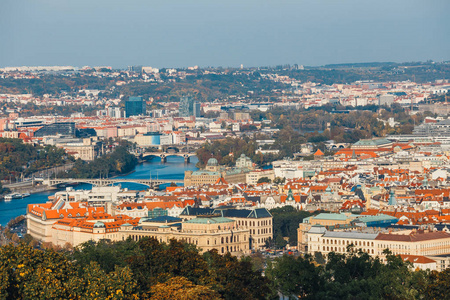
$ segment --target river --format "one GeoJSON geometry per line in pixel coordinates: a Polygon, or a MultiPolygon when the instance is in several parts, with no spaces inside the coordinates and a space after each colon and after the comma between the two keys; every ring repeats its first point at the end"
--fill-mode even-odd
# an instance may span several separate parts
{"type": "MultiPolygon", "coordinates": [[[[184,179],[184,172],[187,170],[197,170],[195,165],[198,161],[196,157],[191,157],[189,165],[184,163],[184,158],[180,157],[172,156],[168,158],[166,163],[161,163],[160,158],[154,158],[141,164],[137,165],[134,172],[127,175],[118,177],[118,178],[135,179],[149,179],[151,175],[151,179],[172,179],[180,181],[184,179]]],[[[33,194],[29,197],[22,199],[18,199],[7,202],[0,200],[0,225],[5,225],[13,218],[26,213],[26,208],[28,204],[44,203],[48,200],[48,196],[54,194],[56,191],[49,191],[33,194]]],[[[122,187],[134,190],[143,190],[148,188],[147,186],[131,183],[122,183],[122,187]]],[[[91,185],[87,184],[80,184],[74,188],[77,189],[91,189],[91,185]]]]}

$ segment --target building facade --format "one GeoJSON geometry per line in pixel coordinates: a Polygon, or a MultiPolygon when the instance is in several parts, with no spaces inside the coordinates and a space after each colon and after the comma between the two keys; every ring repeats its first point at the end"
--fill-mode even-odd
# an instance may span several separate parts
{"type": "Polygon", "coordinates": [[[146,103],[143,99],[142,97],[138,97],[132,96],[133,97],[129,97],[129,99],[125,101],[125,111],[126,117],[141,115],[145,115],[146,113],[146,103]]]}

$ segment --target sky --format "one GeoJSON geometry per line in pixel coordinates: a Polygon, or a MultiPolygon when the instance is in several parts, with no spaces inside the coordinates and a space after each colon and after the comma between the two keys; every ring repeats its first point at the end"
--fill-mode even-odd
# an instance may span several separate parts
{"type": "Polygon", "coordinates": [[[13,66],[111,66],[115,68],[124,68],[130,65],[137,65],[157,67],[187,67],[196,65],[203,67],[273,66],[283,64],[295,64],[311,66],[339,63],[377,62],[445,61],[450,60],[450,0],[257,0],[84,0],[0,0],[0,67],[13,66]]]}

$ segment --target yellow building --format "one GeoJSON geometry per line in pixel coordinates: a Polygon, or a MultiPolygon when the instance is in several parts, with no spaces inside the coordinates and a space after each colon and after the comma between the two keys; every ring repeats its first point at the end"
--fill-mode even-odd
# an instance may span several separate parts
{"type": "Polygon", "coordinates": [[[204,170],[190,171],[185,171],[184,186],[201,186],[205,184],[213,184],[222,176],[219,170],[220,168],[218,162],[215,158],[210,158],[208,161],[206,166],[204,170]]]}
{"type": "Polygon", "coordinates": [[[237,227],[239,229],[249,230],[250,236],[250,240],[248,241],[250,249],[256,249],[264,248],[266,241],[273,238],[273,218],[269,211],[265,208],[245,209],[237,209],[225,208],[221,209],[199,208],[188,207],[181,213],[180,217],[187,220],[190,220],[199,216],[221,216],[236,221],[237,227]]]}
{"type": "Polygon", "coordinates": [[[298,243],[298,251],[306,251],[308,243],[307,238],[308,231],[315,225],[326,226],[335,226],[337,227],[342,226],[346,226],[350,225],[350,222],[356,218],[356,215],[348,214],[325,213],[321,213],[317,215],[303,219],[303,223],[299,223],[299,228],[297,229],[298,243]]]}
{"type": "Polygon", "coordinates": [[[179,218],[174,218],[176,223],[172,222],[168,223],[163,221],[162,219],[168,217],[162,217],[160,222],[156,219],[145,220],[141,222],[138,227],[128,226],[122,226],[119,233],[121,241],[130,237],[136,241],[146,237],[152,237],[161,242],[168,243],[172,238],[196,245],[203,252],[215,249],[221,254],[229,252],[236,255],[250,253],[249,245],[250,233],[249,229],[239,227],[236,221],[228,218],[212,216],[204,216],[195,218],[182,222],[179,218]]]}

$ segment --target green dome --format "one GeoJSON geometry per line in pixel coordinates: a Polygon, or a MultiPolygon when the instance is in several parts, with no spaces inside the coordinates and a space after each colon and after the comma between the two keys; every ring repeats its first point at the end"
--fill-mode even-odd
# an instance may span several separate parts
{"type": "Polygon", "coordinates": [[[105,226],[105,225],[103,222],[99,221],[98,221],[94,224],[94,228],[104,228],[105,226]]]}
{"type": "Polygon", "coordinates": [[[213,158],[210,158],[207,163],[208,166],[218,166],[218,162],[217,159],[213,158]]]}

